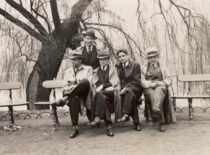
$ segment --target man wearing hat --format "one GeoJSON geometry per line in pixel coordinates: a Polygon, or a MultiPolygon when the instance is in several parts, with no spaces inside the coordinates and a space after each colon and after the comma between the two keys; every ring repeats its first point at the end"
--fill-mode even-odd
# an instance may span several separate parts
{"type": "Polygon", "coordinates": [[[83,57],[82,63],[85,65],[90,66],[94,69],[98,67],[99,67],[99,61],[97,57],[97,49],[95,44],[94,46],[94,43],[97,38],[94,31],[90,29],[87,30],[87,31],[83,33],[85,45],[81,47],[80,48],[81,52],[82,50],[82,59],[83,57]]]}
{"type": "Polygon", "coordinates": [[[142,80],[142,87],[146,89],[144,91],[146,106],[149,107],[150,114],[152,118],[153,122],[158,120],[159,126],[159,131],[164,133],[165,129],[164,123],[168,123],[176,121],[171,119],[174,119],[174,113],[170,111],[169,110],[169,109],[173,111],[173,108],[172,108],[170,103],[168,87],[172,84],[172,77],[170,72],[167,68],[166,66],[162,65],[159,61],[159,54],[157,48],[153,47],[147,50],[147,56],[148,62],[144,67],[142,70],[143,71],[142,80]]]}
{"type": "Polygon", "coordinates": [[[107,136],[111,136],[110,137],[114,136],[112,125],[111,114],[115,111],[117,106],[114,105],[120,104],[116,94],[120,89],[119,79],[116,68],[112,65],[109,65],[110,61],[110,59],[108,51],[102,51],[98,53],[98,57],[100,64],[100,66],[94,70],[93,80],[94,90],[94,111],[95,117],[94,121],[90,123],[90,125],[95,126],[99,126],[100,124],[100,119],[104,119],[107,129],[107,136]]]}
{"type": "Polygon", "coordinates": [[[137,63],[130,60],[128,54],[127,50],[123,49],[122,49],[117,52],[117,56],[118,56],[120,62],[117,64],[116,65],[118,71],[119,79],[120,77],[121,92],[122,112],[123,115],[121,119],[120,119],[117,121],[124,122],[129,121],[129,117],[132,116],[134,125],[136,131],[141,131],[141,128],[139,119],[138,110],[137,99],[141,97],[142,93],[141,82],[141,72],[140,65],[137,63]]]}
{"type": "Polygon", "coordinates": [[[92,67],[83,65],[82,62],[82,55],[81,51],[74,50],[69,58],[72,60],[72,66],[68,69],[66,70],[64,78],[67,82],[66,87],[65,85],[63,93],[65,97],[59,100],[54,103],[58,106],[63,106],[66,104],[69,106],[71,119],[73,127],[73,129],[69,136],[70,138],[74,138],[75,137],[79,134],[78,123],[79,116],[79,112],[83,112],[84,108],[88,103],[87,102],[91,100],[88,100],[91,86],[91,82],[93,75],[92,67]]]}

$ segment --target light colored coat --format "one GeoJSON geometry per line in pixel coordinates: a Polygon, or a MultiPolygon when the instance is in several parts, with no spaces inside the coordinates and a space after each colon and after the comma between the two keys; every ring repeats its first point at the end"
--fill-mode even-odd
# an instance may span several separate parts
{"type": "MultiPolygon", "coordinates": [[[[68,82],[72,83],[76,82],[79,83],[80,81],[85,79],[89,81],[90,83],[90,91],[88,92],[88,96],[86,102],[85,100],[86,106],[86,108],[90,110],[91,108],[92,100],[91,102],[91,97],[92,89],[91,89],[93,85],[92,82],[93,75],[93,71],[92,67],[84,65],[81,65],[75,76],[75,73],[73,67],[71,67],[68,69],[66,71],[64,75],[64,80],[67,80],[67,85],[70,83],[68,82]]],[[[80,105],[82,105],[84,105],[83,100],[80,100],[80,105]]],[[[84,111],[83,106],[81,106],[81,112],[84,113],[84,111]]]]}
{"type": "MultiPolygon", "coordinates": [[[[163,108],[167,110],[164,111],[164,115],[166,123],[172,123],[176,122],[176,116],[174,110],[174,105],[172,104],[171,93],[171,89],[168,89],[169,91],[168,90],[168,95],[167,102],[169,103],[165,105],[168,105],[167,108],[163,108]]],[[[172,83],[172,74],[168,68],[167,67],[167,66],[160,63],[158,64],[160,64],[160,68],[162,72],[163,77],[163,81],[165,82],[168,87],[169,88],[171,87],[172,83]]],[[[150,80],[146,80],[145,77],[148,66],[148,63],[142,67],[142,79],[141,83],[142,87],[146,89],[149,88],[150,85],[152,81],[150,80]]]]}
{"type": "Polygon", "coordinates": [[[84,65],[81,65],[79,69],[79,70],[75,76],[75,73],[73,67],[71,67],[65,71],[64,78],[64,80],[66,80],[72,83],[74,83],[76,81],[78,84],[79,82],[80,81],[84,79],[86,79],[92,84],[93,71],[92,67],[84,65]]]}
{"type": "MultiPolygon", "coordinates": [[[[162,73],[163,77],[163,81],[165,82],[168,87],[171,86],[172,82],[172,75],[170,71],[166,66],[167,65],[164,65],[160,63],[159,62],[162,73]]],[[[141,79],[142,77],[141,84],[143,88],[149,88],[150,85],[152,81],[150,80],[146,80],[145,77],[148,66],[148,63],[142,67],[142,74],[141,79]]]]}

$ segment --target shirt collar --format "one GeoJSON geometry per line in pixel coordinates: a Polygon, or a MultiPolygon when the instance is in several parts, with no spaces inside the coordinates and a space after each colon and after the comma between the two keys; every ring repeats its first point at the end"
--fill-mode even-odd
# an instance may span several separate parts
{"type": "Polygon", "coordinates": [[[125,65],[122,67],[128,67],[129,65],[129,61],[127,61],[121,65],[125,65]]]}
{"type": "MultiPolygon", "coordinates": [[[[90,49],[92,52],[93,46],[94,45],[90,46],[90,49]]],[[[86,44],[86,49],[88,50],[89,45],[88,47],[86,44]]]]}
{"type": "Polygon", "coordinates": [[[78,68],[74,68],[75,71],[77,72],[85,68],[84,67],[83,65],[79,66],[78,68]]]}
{"type": "Polygon", "coordinates": [[[108,65],[104,66],[101,66],[101,70],[107,71],[106,70],[108,66],[108,65]]]}

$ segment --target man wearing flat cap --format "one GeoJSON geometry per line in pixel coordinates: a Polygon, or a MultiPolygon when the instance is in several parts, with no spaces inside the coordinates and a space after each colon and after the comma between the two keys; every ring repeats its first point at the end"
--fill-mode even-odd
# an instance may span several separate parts
{"type": "Polygon", "coordinates": [[[142,70],[143,71],[142,80],[142,85],[145,89],[144,93],[145,97],[146,106],[147,106],[150,112],[153,122],[157,121],[159,124],[159,131],[164,133],[165,129],[164,123],[165,124],[166,123],[175,122],[175,119],[173,110],[172,105],[170,101],[169,94],[169,86],[171,86],[172,82],[172,78],[171,74],[169,70],[166,66],[161,64],[159,61],[159,54],[157,48],[153,47],[147,50],[147,56],[148,62],[144,67],[142,70]]]}
{"type": "Polygon", "coordinates": [[[82,63],[85,65],[90,66],[94,69],[98,67],[99,67],[99,61],[97,57],[97,50],[98,52],[96,45],[94,43],[97,38],[95,35],[95,34],[94,30],[88,29],[87,31],[83,33],[85,45],[79,48],[82,52],[82,59],[83,57],[82,63]]]}
{"type": "Polygon", "coordinates": [[[138,110],[137,99],[141,97],[142,93],[141,82],[141,71],[140,66],[138,63],[134,62],[129,59],[128,51],[124,49],[122,49],[117,52],[117,57],[118,55],[119,62],[116,66],[120,80],[121,89],[121,93],[122,113],[123,114],[122,118],[117,121],[124,122],[129,121],[129,119],[130,115],[133,119],[133,121],[135,128],[136,131],[141,131],[141,128],[139,119],[138,110]]]}
{"type": "Polygon", "coordinates": [[[87,103],[89,100],[88,99],[90,91],[91,83],[93,75],[93,72],[92,67],[83,65],[82,62],[82,55],[81,51],[74,50],[69,58],[72,60],[72,66],[68,69],[66,70],[64,78],[67,82],[63,92],[64,96],[62,99],[58,100],[55,104],[58,106],[63,106],[66,104],[69,106],[71,119],[73,127],[73,129],[69,136],[71,138],[72,138],[76,137],[79,133],[78,125],[79,113],[84,111],[83,107],[91,103],[87,103]]]}
{"type": "Polygon", "coordinates": [[[95,117],[94,121],[89,124],[93,126],[98,126],[100,125],[100,121],[102,118],[105,122],[107,129],[107,136],[111,136],[110,137],[114,136],[112,125],[111,115],[113,112],[118,113],[114,110],[116,110],[117,104],[120,104],[118,98],[117,97],[117,93],[120,89],[119,79],[116,68],[112,65],[109,65],[110,61],[109,52],[107,51],[100,51],[97,57],[98,57],[100,64],[100,66],[94,70],[93,80],[94,90],[94,113],[95,117]]]}

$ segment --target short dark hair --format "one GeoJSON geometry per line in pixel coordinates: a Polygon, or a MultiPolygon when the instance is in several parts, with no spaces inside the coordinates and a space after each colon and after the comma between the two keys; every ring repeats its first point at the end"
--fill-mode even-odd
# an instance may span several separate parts
{"type": "Polygon", "coordinates": [[[118,50],[116,54],[117,54],[118,57],[119,53],[123,53],[122,52],[127,55],[128,53],[128,51],[124,49],[119,49],[121,50],[118,50]]]}

